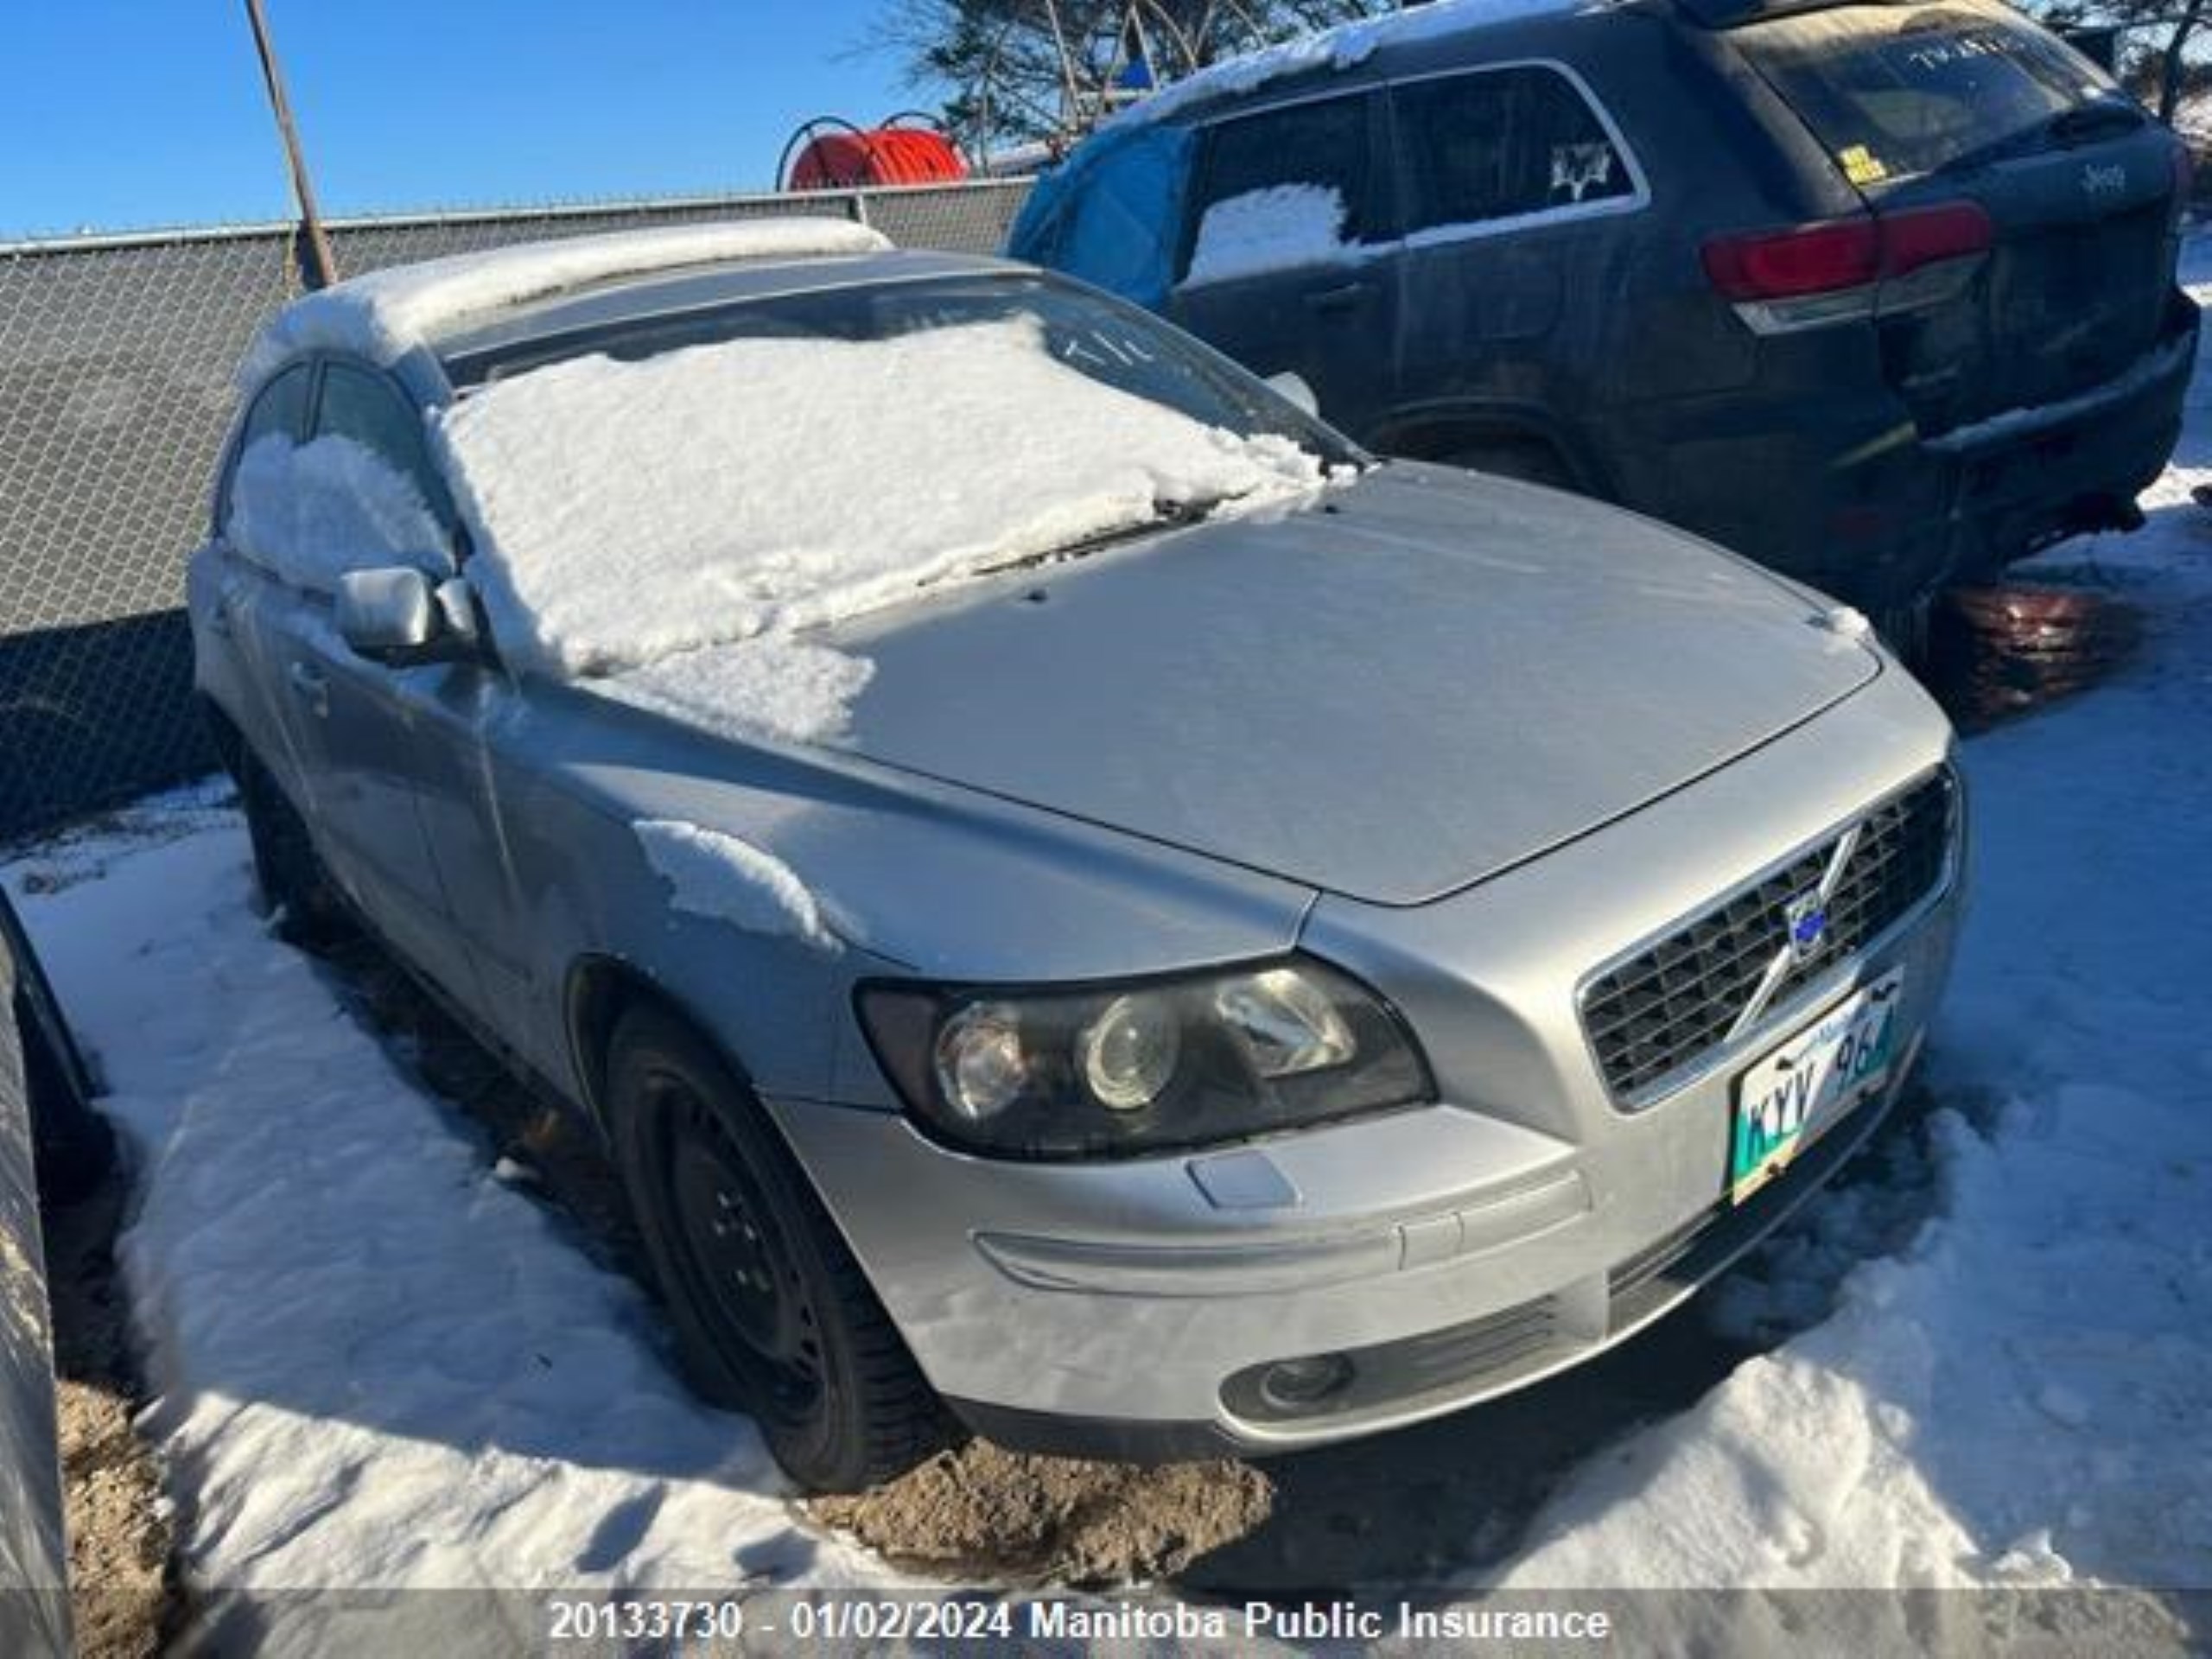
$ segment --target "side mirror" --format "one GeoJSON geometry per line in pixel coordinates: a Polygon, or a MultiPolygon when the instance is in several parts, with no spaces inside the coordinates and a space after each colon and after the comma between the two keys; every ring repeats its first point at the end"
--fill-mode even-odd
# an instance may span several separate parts
{"type": "Polygon", "coordinates": [[[1307,416],[1318,419],[1320,414],[1319,400],[1310,384],[1296,372],[1285,371],[1266,378],[1266,384],[1285,399],[1307,416]]]}
{"type": "Polygon", "coordinates": [[[343,640],[359,656],[392,666],[472,658],[480,654],[474,598],[465,582],[456,576],[435,587],[423,571],[404,566],[346,572],[340,578],[335,602],[335,624],[343,640]]]}

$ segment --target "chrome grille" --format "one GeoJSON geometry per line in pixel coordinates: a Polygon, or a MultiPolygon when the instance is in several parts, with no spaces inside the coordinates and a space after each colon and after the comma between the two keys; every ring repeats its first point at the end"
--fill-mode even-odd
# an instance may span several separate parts
{"type": "Polygon", "coordinates": [[[1803,988],[1872,944],[1935,890],[1946,868],[1955,816],[1955,782],[1948,767],[1887,802],[1777,871],[1737,891],[1587,986],[1582,996],[1583,1023],[1607,1082],[1618,1096],[1632,1100],[1697,1064],[1729,1039],[1755,1004],[1779,1008],[1803,988]],[[1826,931],[1817,951],[1784,965],[1790,945],[1789,906],[1822,885],[1831,883],[1825,904],[1826,931]]]}

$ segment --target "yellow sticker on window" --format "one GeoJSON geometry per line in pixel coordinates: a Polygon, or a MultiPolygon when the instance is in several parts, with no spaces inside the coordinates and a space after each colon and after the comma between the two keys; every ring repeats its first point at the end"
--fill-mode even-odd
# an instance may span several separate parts
{"type": "Polygon", "coordinates": [[[1886,166],[1862,144],[1847,147],[1837,157],[1848,180],[1856,187],[1881,182],[1888,176],[1886,166]]]}

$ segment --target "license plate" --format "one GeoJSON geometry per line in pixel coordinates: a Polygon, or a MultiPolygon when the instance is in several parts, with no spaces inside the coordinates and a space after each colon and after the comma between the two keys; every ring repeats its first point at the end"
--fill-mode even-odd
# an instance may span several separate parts
{"type": "Polygon", "coordinates": [[[1752,1065],[1738,1080],[1731,1134],[1729,1178],[1731,1200],[1740,1204],[1786,1169],[1797,1152],[1863,1095],[1881,1085],[1894,1061],[1901,1034],[1897,1016],[1904,970],[1898,969],[1852,996],[1752,1065]]]}

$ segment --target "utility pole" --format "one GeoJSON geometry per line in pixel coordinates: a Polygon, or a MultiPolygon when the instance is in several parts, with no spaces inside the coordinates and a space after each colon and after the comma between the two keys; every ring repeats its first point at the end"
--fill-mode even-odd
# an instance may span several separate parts
{"type": "Polygon", "coordinates": [[[320,217],[301,143],[260,0],[245,0],[269,97],[285,151],[300,218],[302,264],[313,288],[326,288],[339,280],[334,258],[320,217]]]}

